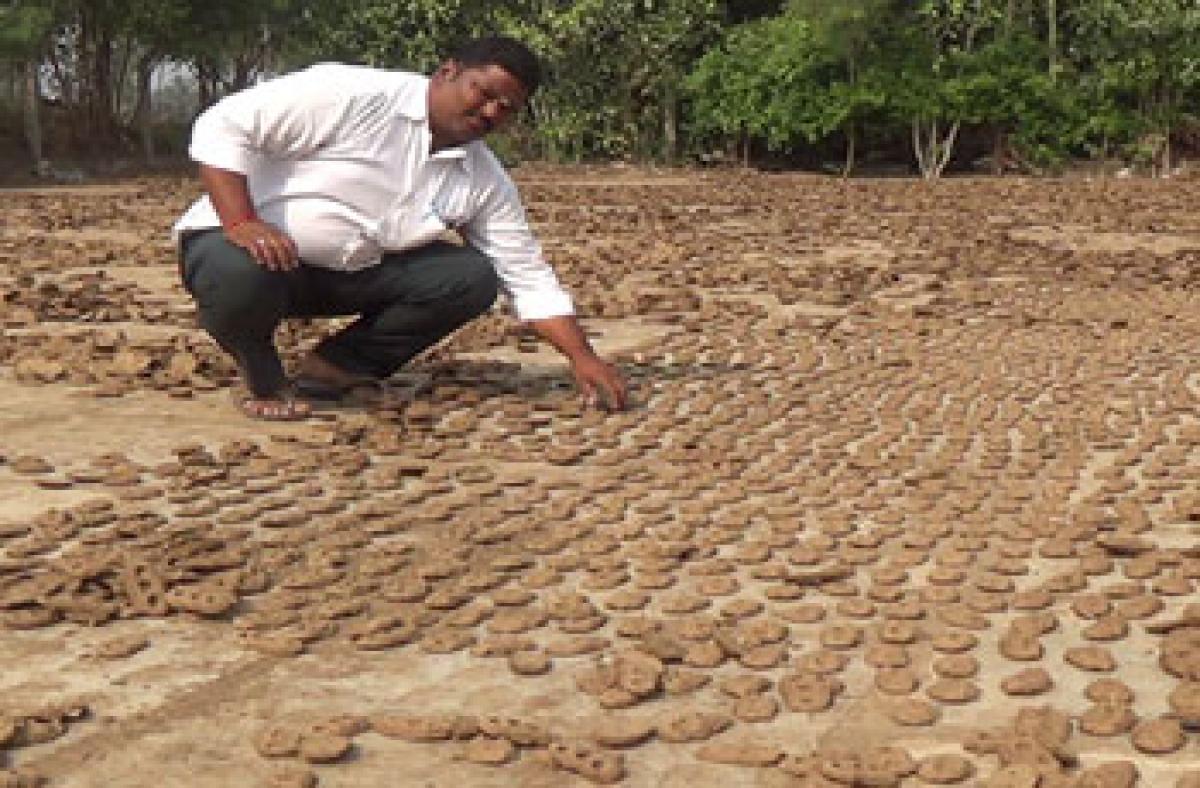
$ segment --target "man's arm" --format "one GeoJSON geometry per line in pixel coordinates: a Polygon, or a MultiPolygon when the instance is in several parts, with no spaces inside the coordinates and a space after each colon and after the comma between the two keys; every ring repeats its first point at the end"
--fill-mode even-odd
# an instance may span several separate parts
{"type": "Polygon", "coordinates": [[[579,388],[589,406],[601,405],[614,410],[623,410],[628,402],[628,389],[624,378],[616,367],[600,358],[591,346],[580,324],[573,314],[528,321],[537,333],[549,342],[570,361],[572,373],[579,388]]]}
{"type": "Polygon", "coordinates": [[[478,213],[463,229],[467,241],[492,259],[503,286],[512,298],[517,317],[528,324],[568,359],[576,382],[589,405],[602,405],[614,409],[623,409],[627,403],[627,385],[617,368],[601,359],[591,346],[574,313],[572,300],[543,256],[541,248],[532,235],[514,185],[501,171],[498,163],[494,163],[497,183],[484,200],[478,213]]]}
{"type": "Polygon", "coordinates": [[[261,265],[270,270],[290,270],[299,267],[299,253],[295,243],[289,236],[274,226],[263,221],[257,216],[249,192],[246,176],[242,173],[201,164],[199,168],[200,179],[211,200],[229,241],[245,250],[261,265]]]}
{"type": "Polygon", "coordinates": [[[199,176],[230,242],[245,249],[259,263],[270,270],[289,270],[300,265],[297,246],[287,234],[258,218],[248,184],[247,174],[263,158],[302,158],[329,143],[339,132],[351,91],[334,89],[353,79],[353,74],[337,67],[325,66],[281,76],[226,97],[200,115],[194,125],[188,154],[199,164],[199,176]]]}

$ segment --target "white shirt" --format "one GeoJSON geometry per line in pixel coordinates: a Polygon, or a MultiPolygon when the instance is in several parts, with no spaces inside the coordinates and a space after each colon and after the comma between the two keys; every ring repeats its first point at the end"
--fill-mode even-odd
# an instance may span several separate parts
{"type": "MultiPolygon", "coordinates": [[[[195,122],[189,153],[199,163],[246,174],[252,201],[260,217],[292,236],[305,263],[349,272],[378,264],[383,253],[426,245],[453,228],[492,261],[520,319],[529,320],[572,314],[573,305],[530,231],[515,185],[492,152],[480,141],[430,154],[431,134],[427,119],[428,78],[422,75],[335,64],[322,64],[259,84],[225,98],[204,112],[195,122]]],[[[207,195],[194,203],[172,228],[176,239],[182,231],[220,226],[220,221],[207,195]]]]}

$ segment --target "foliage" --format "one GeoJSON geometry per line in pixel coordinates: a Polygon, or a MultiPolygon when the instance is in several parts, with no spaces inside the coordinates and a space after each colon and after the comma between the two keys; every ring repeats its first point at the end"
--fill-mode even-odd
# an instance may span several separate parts
{"type": "Polygon", "coordinates": [[[423,71],[432,69],[455,39],[474,33],[490,3],[461,0],[328,0],[324,2],[310,2],[305,6],[298,32],[305,40],[303,55],[310,60],[336,60],[385,67],[399,67],[423,71]]]}
{"type": "Polygon", "coordinates": [[[55,23],[55,10],[49,2],[22,2],[0,7],[0,60],[22,60],[37,53],[47,41],[55,23]]]}
{"type": "Polygon", "coordinates": [[[890,153],[907,144],[928,176],[950,164],[961,133],[994,140],[994,152],[1040,167],[1080,155],[1125,156],[1169,164],[1171,142],[1200,112],[1200,5],[1191,0],[811,0],[221,0],[0,0],[0,68],[40,75],[42,92],[62,107],[53,117],[92,145],[124,144],[149,115],[150,75],[169,62],[173,74],[189,69],[199,108],[264,76],[326,59],[422,71],[431,70],[459,40],[489,31],[510,34],[528,42],[543,58],[548,79],[534,101],[535,121],[516,128],[501,142],[508,157],[673,159],[681,153],[739,146],[788,154],[843,145],[848,173],[863,140],[890,153]]]}
{"type": "Polygon", "coordinates": [[[1192,0],[1092,0],[1073,9],[1071,18],[1087,48],[1076,48],[1074,54],[1081,67],[1087,70],[1083,86],[1106,107],[1104,132],[1135,148],[1147,132],[1166,135],[1197,108],[1197,91],[1200,87],[1200,7],[1192,0]]]}

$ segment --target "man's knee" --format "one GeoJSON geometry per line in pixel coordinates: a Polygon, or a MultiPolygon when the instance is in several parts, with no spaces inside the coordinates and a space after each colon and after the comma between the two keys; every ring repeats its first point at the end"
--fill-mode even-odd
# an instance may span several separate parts
{"type": "Polygon", "coordinates": [[[440,250],[441,258],[437,263],[442,281],[439,287],[439,300],[448,314],[460,315],[464,319],[471,319],[490,309],[498,296],[500,285],[499,278],[493,265],[486,255],[470,247],[450,248],[448,244],[446,249],[440,250]]]}
{"type": "Polygon", "coordinates": [[[185,264],[185,283],[207,320],[213,322],[238,321],[253,317],[279,319],[286,305],[286,289],[281,279],[285,275],[263,268],[242,250],[227,243],[209,243],[199,249],[189,249],[185,264]]]}
{"type": "Polygon", "coordinates": [[[464,307],[474,315],[478,315],[489,310],[497,299],[500,288],[500,280],[490,259],[481,253],[476,252],[466,261],[463,274],[465,288],[464,307]]]}

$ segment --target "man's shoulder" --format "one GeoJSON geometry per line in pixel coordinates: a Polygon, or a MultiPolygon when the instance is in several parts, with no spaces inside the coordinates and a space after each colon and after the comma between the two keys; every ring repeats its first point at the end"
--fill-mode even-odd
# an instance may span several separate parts
{"type": "Polygon", "coordinates": [[[368,89],[383,87],[391,87],[418,86],[424,84],[428,78],[421,74],[404,71],[383,69],[364,65],[335,62],[319,62],[295,72],[316,79],[330,80],[340,86],[345,85],[368,89]]]}
{"type": "Polygon", "coordinates": [[[464,145],[464,151],[470,162],[470,167],[475,176],[485,182],[508,189],[515,189],[515,185],[505,166],[484,140],[476,140],[464,145]]]}
{"type": "Polygon", "coordinates": [[[425,111],[425,99],[428,77],[420,74],[403,71],[389,70],[360,65],[331,62],[321,62],[288,75],[294,79],[300,80],[305,89],[318,88],[321,95],[357,102],[361,101],[363,106],[372,106],[391,109],[413,117],[422,117],[425,111]]]}

